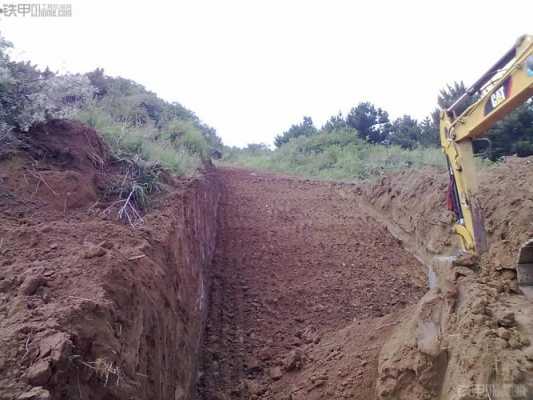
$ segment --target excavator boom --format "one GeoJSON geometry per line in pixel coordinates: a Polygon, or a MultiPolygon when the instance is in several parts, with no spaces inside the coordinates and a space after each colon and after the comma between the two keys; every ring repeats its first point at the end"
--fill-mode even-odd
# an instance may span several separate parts
{"type": "Polygon", "coordinates": [[[440,138],[442,147],[447,159],[450,177],[450,201],[456,216],[455,232],[460,236],[464,251],[481,255],[487,248],[482,213],[476,200],[477,186],[472,146],[472,141],[486,134],[489,128],[533,95],[533,36],[526,35],[521,37],[513,47],[448,109],[441,112],[440,119],[440,138]],[[467,98],[479,95],[477,100],[459,115],[455,114],[467,98]]]}
{"type": "Polygon", "coordinates": [[[454,140],[459,141],[467,139],[473,139],[484,135],[491,126],[528,99],[533,95],[533,36],[525,35],[518,40],[516,45],[510,50],[459,99],[445,112],[451,119],[451,128],[454,140]],[[473,96],[478,93],[482,93],[481,98],[455,119],[455,108],[459,106],[464,97],[473,96]]]}

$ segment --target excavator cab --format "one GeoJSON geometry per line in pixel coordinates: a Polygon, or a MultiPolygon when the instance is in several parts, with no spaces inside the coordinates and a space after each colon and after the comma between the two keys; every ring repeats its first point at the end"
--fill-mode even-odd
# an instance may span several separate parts
{"type": "MultiPolygon", "coordinates": [[[[475,255],[480,255],[488,249],[481,208],[477,201],[477,186],[472,142],[484,136],[490,127],[533,96],[533,35],[524,35],[471,87],[449,108],[440,112],[440,138],[442,149],[446,156],[450,178],[450,185],[448,193],[448,206],[456,214],[454,230],[460,238],[464,252],[475,255]],[[462,106],[469,98],[476,99],[464,112],[462,106]]],[[[520,247],[516,266],[518,283],[524,293],[533,299],[533,238],[520,247]]]]}

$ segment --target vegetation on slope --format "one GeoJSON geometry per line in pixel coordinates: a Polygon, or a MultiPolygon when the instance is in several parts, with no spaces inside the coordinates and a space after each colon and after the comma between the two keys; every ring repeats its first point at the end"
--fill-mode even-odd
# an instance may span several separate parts
{"type": "Polygon", "coordinates": [[[28,62],[16,62],[10,59],[8,51],[12,45],[0,36],[0,144],[16,140],[16,132],[25,132],[36,123],[56,118],[78,119],[102,133],[118,158],[166,168],[179,175],[191,173],[207,160],[212,150],[220,148],[222,144],[214,129],[202,123],[196,115],[177,103],[168,103],[135,82],[119,77],[108,77],[101,68],[83,75],[75,74],[58,75],[47,69],[42,71],[28,62]]]}
{"type": "Polygon", "coordinates": [[[250,145],[244,149],[232,148],[227,148],[224,154],[224,161],[232,164],[236,164],[248,167],[326,179],[364,179],[378,176],[393,170],[428,165],[445,166],[445,161],[439,149],[435,148],[417,148],[412,150],[404,149],[397,145],[379,145],[370,143],[358,137],[352,129],[341,129],[332,131],[324,131],[308,136],[299,136],[290,140],[285,144],[274,150],[265,145],[250,145]]]}
{"type": "Polygon", "coordinates": [[[196,169],[202,162],[208,159],[212,150],[221,146],[221,141],[214,129],[202,123],[194,114],[177,103],[170,103],[163,101],[140,85],[127,79],[106,76],[100,68],[86,75],[97,92],[90,103],[79,109],[74,118],[78,119],[102,133],[118,157],[134,158],[157,163],[177,174],[184,174],[196,169]]]}

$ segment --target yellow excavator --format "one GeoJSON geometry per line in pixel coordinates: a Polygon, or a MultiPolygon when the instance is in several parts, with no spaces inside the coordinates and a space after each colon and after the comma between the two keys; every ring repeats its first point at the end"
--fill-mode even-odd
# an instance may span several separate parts
{"type": "MultiPolygon", "coordinates": [[[[476,199],[478,188],[476,179],[473,150],[473,141],[485,135],[491,126],[533,96],[533,35],[524,35],[476,82],[451,106],[440,113],[440,141],[447,160],[450,179],[448,195],[448,205],[455,215],[454,232],[459,235],[464,252],[478,256],[487,250],[487,241],[481,209],[476,199]],[[463,112],[464,104],[475,99],[463,112]]],[[[533,240],[523,244],[518,257],[517,276],[519,285],[524,289],[528,287],[533,291],[533,240]]]]}

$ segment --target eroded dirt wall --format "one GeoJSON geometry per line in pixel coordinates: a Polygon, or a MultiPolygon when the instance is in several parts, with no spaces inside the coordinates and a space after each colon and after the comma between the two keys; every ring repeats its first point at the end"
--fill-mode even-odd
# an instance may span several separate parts
{"type": "Polygon", "coordinates": [[[120,173],[107,163],[105,148],[94,131],[70,121],[56,121],[34,131],[23,149],[3,154],[0,165],[0,399],[188,399],[195,382],[200,341],[205,314],[205,270],[211,262],[215,246],[217,213],[220,188],[217,178],[209,170],[196,179],[180,180],[168,177],[161,193],[155,196],[142,224],[132,227],[116,220],[116,210],[107,211],[102,195],[108,174],[120,173]]]}

